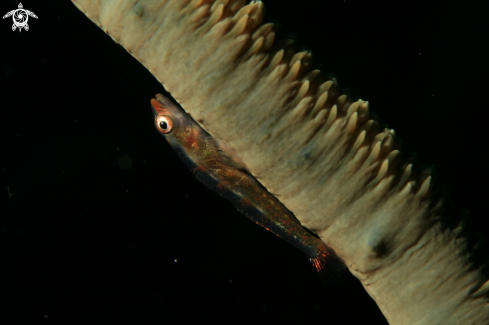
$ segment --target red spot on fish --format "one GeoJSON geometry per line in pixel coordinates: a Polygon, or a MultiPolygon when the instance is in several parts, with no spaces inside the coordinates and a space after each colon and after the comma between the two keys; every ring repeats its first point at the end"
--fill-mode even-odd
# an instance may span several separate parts
{"type": "Polygon", "coordinates": [[[219,190],[225,190],[227,187],[225,183],[226,182],[220,182],[222,183],[218,183],[217,186],[219,190]]]}
{"type": "Polygon", "coordinates": [[[193,173],[196,174],[194,173],[199,172],[206,173],[207,172],[207,168],[205,168],[205,165],[198,165],[198,166],[194,168],[193,173]]]}
{"type": "Polygon", "coordinates": [[[250,206],[251,204],[251,203],[250,199],[242,199],[241,201],[240,199],[240,204],[244,206],[250,206]]]}

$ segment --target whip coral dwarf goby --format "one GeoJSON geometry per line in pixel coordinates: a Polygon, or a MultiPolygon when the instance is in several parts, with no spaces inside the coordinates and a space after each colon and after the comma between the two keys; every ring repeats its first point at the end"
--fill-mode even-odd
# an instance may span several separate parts
{"type": "Polygon", "coordinates": [[[159,94],[151,102],[156,130],[162,134],[178,156],[201,183],[233,204],[240,213],[291,244],[305,253],[323,281],[328,284],[335,280],[344,268],[343,263],[323,241],[306,230],[288,209],[249,173],[246,166],[239,156],[221,140],[211,136],[189,115],[163,95],[159,94]]]}

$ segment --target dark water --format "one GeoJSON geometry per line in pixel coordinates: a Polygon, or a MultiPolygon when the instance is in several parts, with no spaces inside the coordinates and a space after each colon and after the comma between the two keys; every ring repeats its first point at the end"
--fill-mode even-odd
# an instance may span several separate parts
{"type": "MultiPolygon", "coordinates": [[[[1,87],[0,262],[0,298],[8,302],[0,305],[2,319],[14,319],[19,323],[71,324],[101,322],[161,323],[177,317],[183,322],[196,319],[227,323],[239,320],[291,321],[336,324],[387,324],[383,316],[359,283],[348,271],[334,289],[325,289],[301,252],[242,217],[230,204],[201,187],[153,127],[149,100],[163,88],[150,73],[86,18],[68,1],[49,3],[23,2],[24,8],[33,11],[40,19],[29,18],[30,31],[11,32],[12,19],[0,21],[0,69],[1,87]]],[[[284,32],[296,33],[300,43],[308,46],[327,72],[335,73],[341,85],[371,103],[371,108],[403,138],[408,149],[417,153],[421,162],[436,165],[440,180],[449,186],[454,201],[471,213],[473,226],[488,236],[486,211],[488,174],[486,155],[488,49],[487,1],[478,0],[466,5],[456,1],[413,1],[407,2],[352,0],[304,1],[303,6],[291,1],[266,0],[267,10],[284,25],[284,32]]],[[[2,15],[18,6],[17,2],[5,1],[0,4],[2,15]]]]}

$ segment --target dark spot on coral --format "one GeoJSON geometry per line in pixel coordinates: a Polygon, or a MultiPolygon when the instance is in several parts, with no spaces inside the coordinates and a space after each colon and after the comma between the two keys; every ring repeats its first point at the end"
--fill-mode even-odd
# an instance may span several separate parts
{"type": "Polygon", "coordinates": [[[134,14],[139,18],[142,18],[144,16],[145,12],[145,11],[139,8],[140,9],[135,10],[134,14]]]}
{"type": "Polygon", "coordinates": [[[381,240],[383,241],[378,242],[372,249],[377,258],[381,258],[387,254],[388,250],[388,245],[385,241],[381,240]]]}
{"type": "Polygon", "coordinates": [[[299,153],[301,160],[306,161],[310,161],[313,157],[312,149],[310,145],[307,145],[302,148],[301,148],[299,153]]]}
{"type": "Polygon", "coordinates": [[[133,13],[136,17],[141,18],[144,16],[146,11],[143,5],[139,3],[141,2],[140,1],[136,1],[136,2],[133,6],[133,13]]]}

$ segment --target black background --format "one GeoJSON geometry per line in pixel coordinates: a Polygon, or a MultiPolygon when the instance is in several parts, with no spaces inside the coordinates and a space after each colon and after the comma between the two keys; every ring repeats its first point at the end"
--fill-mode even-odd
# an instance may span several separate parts
{"type": "MultiPolygon", "coordinates": [[[[158,323],[177,319],[232,323],[243,320],[310,322],[333,324],[387,324],[375,303],[348,271],[333,289],[323,287],[302,253],[241,216],[231,205],[198,184],[154,129],[149,100],[164,89],[147,70],[67,1],[23,1],[24,8],[33,11],[39,18],[29,18],[30,31],[11,32],[12,18],[0,21],[1,132],[0,219],[0,276],[1,319],[7,323],[64,324],[113,322],[158,323]]],[[[436,165],[440,181],[448,185],[453,201],[471,213],[473,226],[488,236],[487,221],[487,93],[489,66],[488,1],[396,1],[338,0],[292,1],[266,0],[267,12],[283,25],[283,32],[296,33],[299,43],[307,45],[327,72],[335,72],[341,86],[350,88],[353,94],[369,101],[372,110],[393,127],[408,149],[417,153],[421,162],[436,165]]],[[[17,1],[1,1],[1,16],[18,6],[17,1]]]]}

